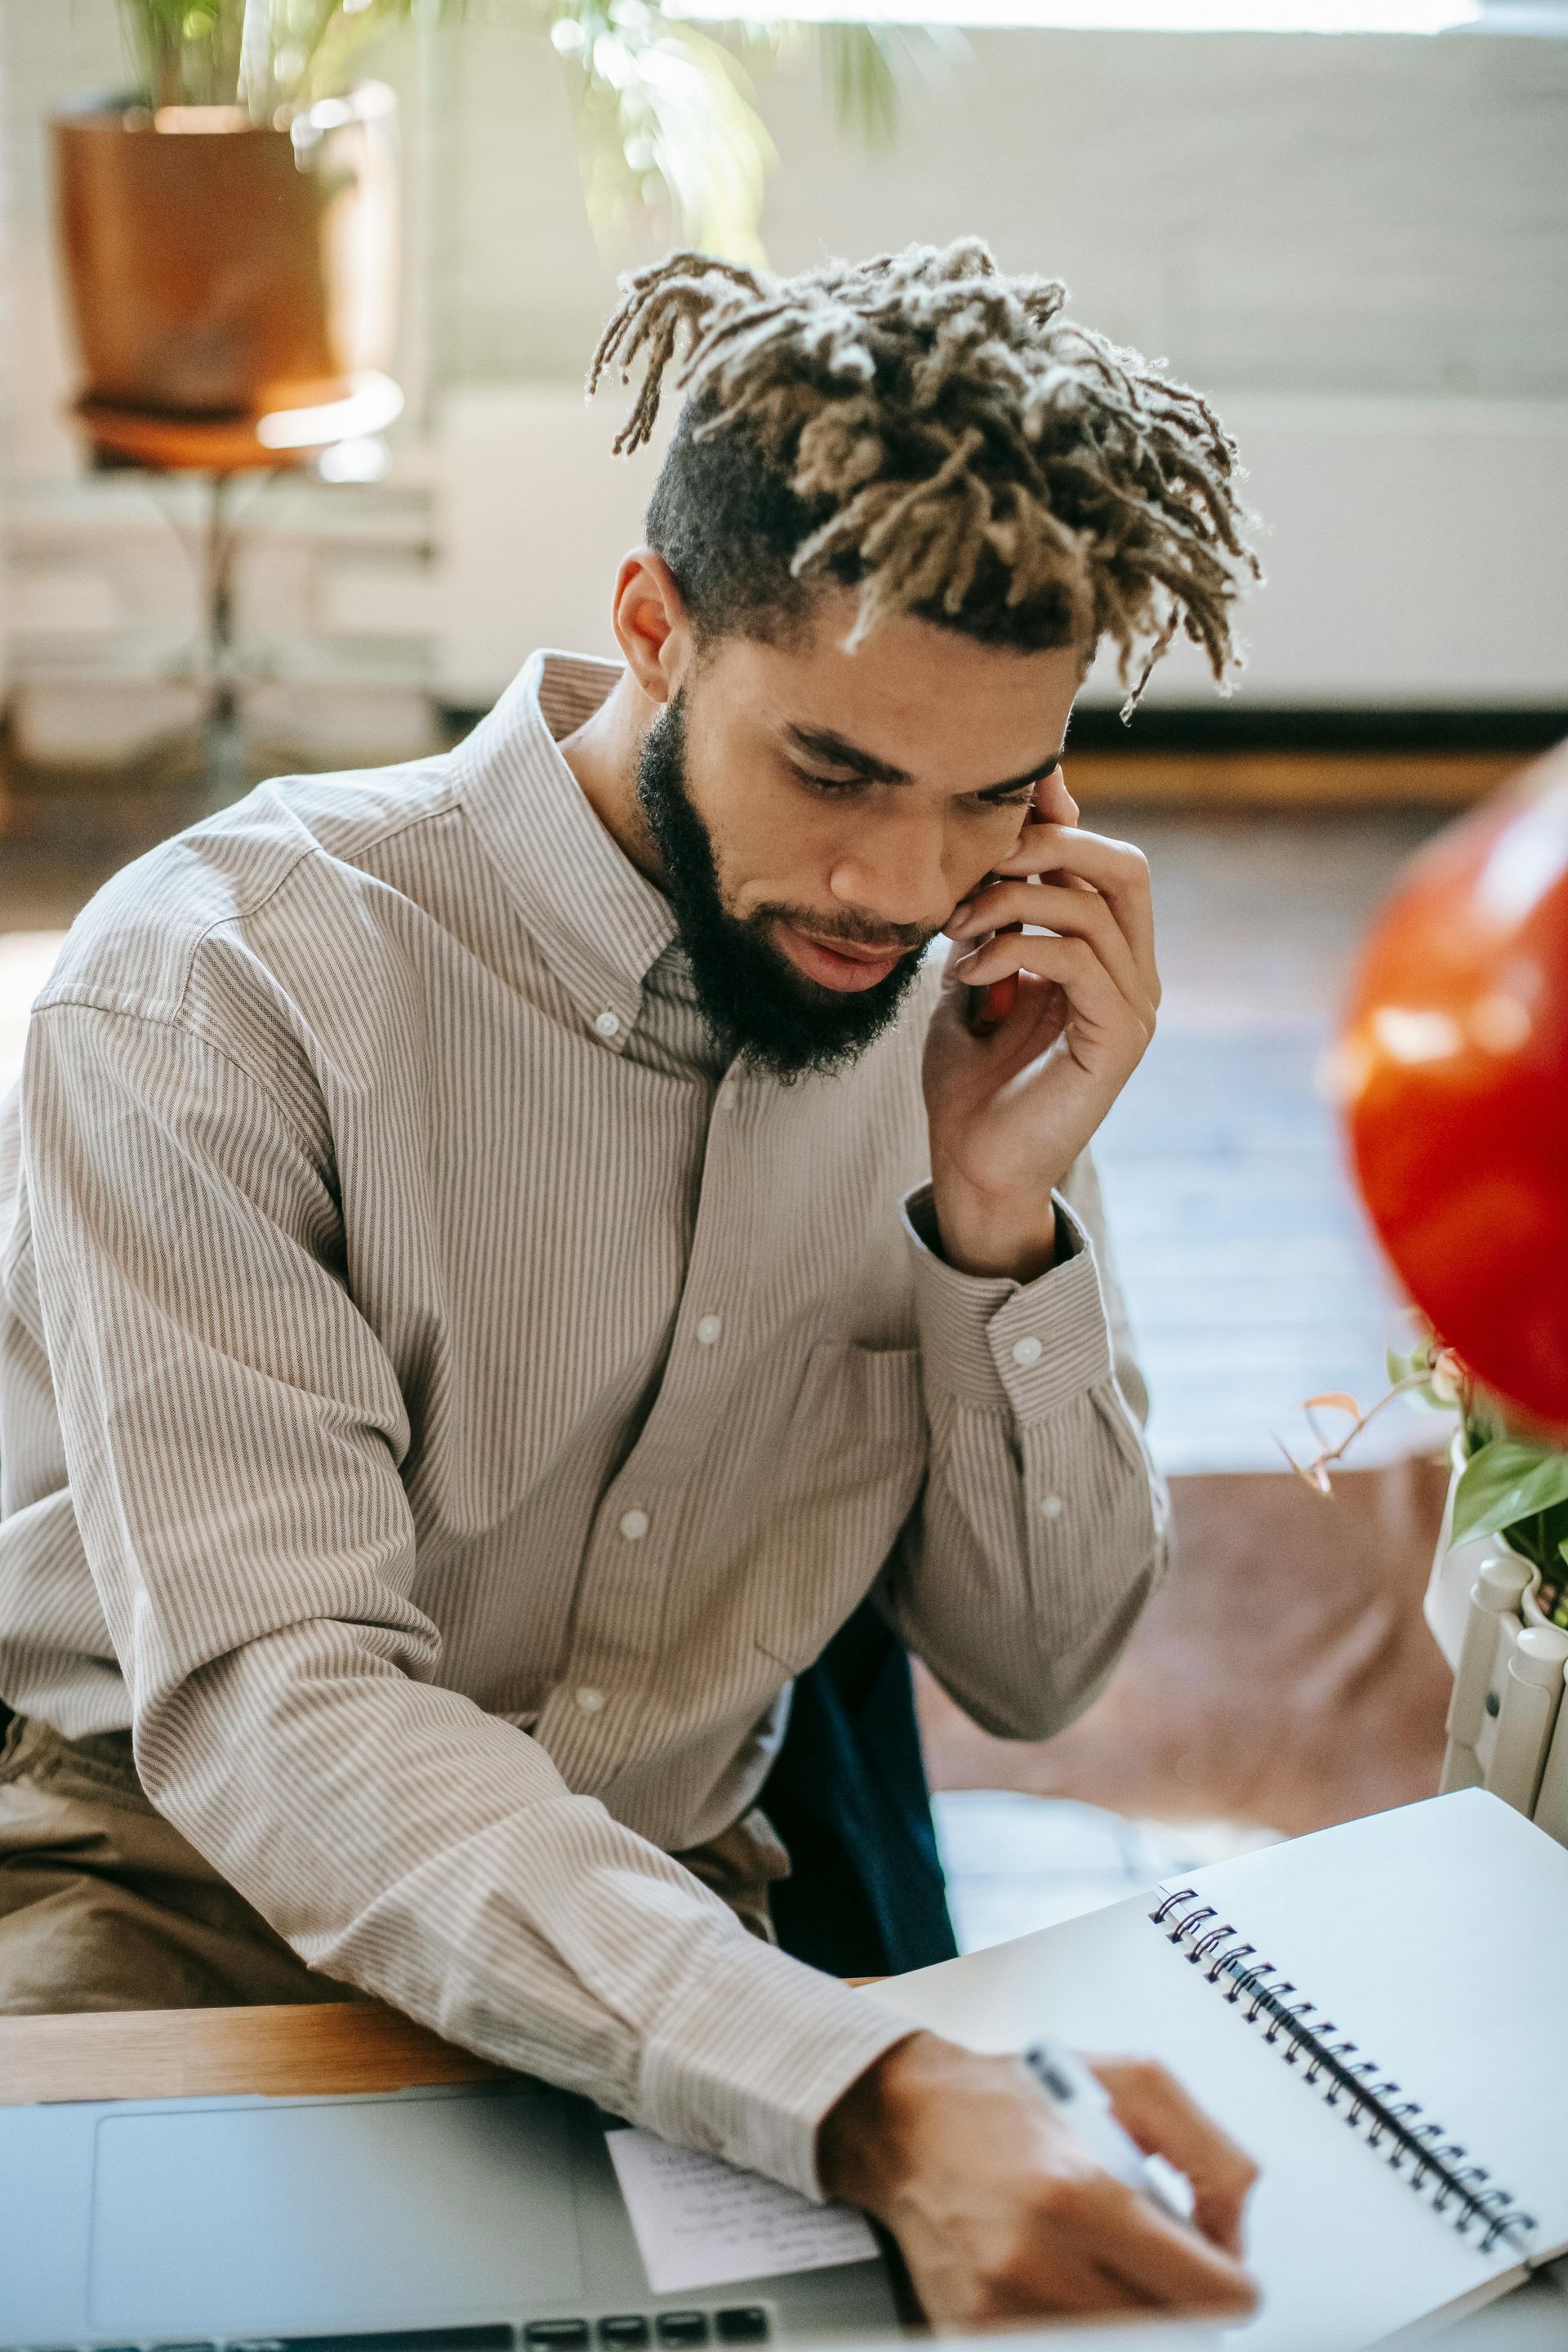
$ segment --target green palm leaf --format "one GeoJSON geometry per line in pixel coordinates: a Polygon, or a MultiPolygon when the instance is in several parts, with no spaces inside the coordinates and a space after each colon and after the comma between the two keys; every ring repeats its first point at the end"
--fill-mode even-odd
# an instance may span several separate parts
{"type": "Polygon", "coordinates": [[[857,134],[873,147],[890,144],[896,131],[899,107],[898,69],[907,45],[900,28],[829,22],[815,28],[824,83],[840,129],[857,134]]]}

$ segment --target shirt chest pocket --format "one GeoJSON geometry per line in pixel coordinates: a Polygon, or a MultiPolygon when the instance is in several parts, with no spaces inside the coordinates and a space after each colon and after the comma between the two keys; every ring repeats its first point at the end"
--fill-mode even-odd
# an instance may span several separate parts
{"type": "Polygon", "coordinates": [[[809,1664],[872,1585],[918,1497],[927,1467],[928,1436],[918,1349],[878,1350],[834,1340],[813,1349],[797,1405],[786,1431],[776,1474],[766,1481],[766,1517],[758,1527],[752,1582],[759,1611],[757,1646],[793,1674],[809,1664]]]}

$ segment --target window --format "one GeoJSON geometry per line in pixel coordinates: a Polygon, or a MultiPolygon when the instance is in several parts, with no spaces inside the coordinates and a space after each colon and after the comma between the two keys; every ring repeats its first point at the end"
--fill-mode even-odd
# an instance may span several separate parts
{"type": "Polygon", "coordinates": [[[1224,33],[1435,35],[1450,31],[1568,33],[1568,0],[666,0],[668,14],[711,19],[946,25],[978,29],[1008,27],[1178,33],[1224,33]]]}

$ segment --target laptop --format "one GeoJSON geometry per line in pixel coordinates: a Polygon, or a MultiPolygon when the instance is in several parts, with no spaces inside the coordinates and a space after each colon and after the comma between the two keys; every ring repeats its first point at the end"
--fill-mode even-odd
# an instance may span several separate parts
{"type": "MultiPolygon", "coordinates": [[[[59,2104],[0,2109],[0,2346],[4,2352],[699,2352],[859,2339],[863,2352],[894,2352],[900,2331],[889,2275],[879,2260],[745,2282],[674,2297],[652,2294],[606,2150],[605,2133],[616,2121],[571,2095],[521,2080],[348,2096],[59,2104]]],[[[1226,2352],[1219,2328],[1149,2321],[1013,2332],[1012,2342],[1057,2352],[1226,2352]]],[[[1544,2352],[1562,2344],[1562,2303],[1524,2294],[1462,2333],[1468,2352],[1544,2352]]]]}
{"type": "Polygon", "coordinates": [[[672,2296],[652,2294],[605,2145],[615,2121],[582,2100],[529,2080],[362,2095],[61,2104],[0,2110],[0,2347],[179,2347],[179,2352],[703,2352],[899,2328],[889,2273],[877,2259],[672,2296]]]}

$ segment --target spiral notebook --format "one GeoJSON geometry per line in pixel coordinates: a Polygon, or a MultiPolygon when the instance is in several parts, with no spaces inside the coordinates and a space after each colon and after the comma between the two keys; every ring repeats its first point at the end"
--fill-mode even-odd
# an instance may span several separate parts
{"type": "Polygon", "coordinates": [[[1568,1949],[1568,1853],[1490,1794],[1469,1790],[1270,1847],[1062,1925],[874,1988],[873,1995],[972,2047],[1005,2051],[1043,2032],[1088,2050],[1136,2052],[1160,2058],[1263,2167],[1250,2217],[1248,2255],[1264,2296],[1258,2315],[1233,2332],[1237,2352],[1348,2352],[1479,2306],[1568,2248],[1568,2025],[1556,1995],[1568,1949]]]}

